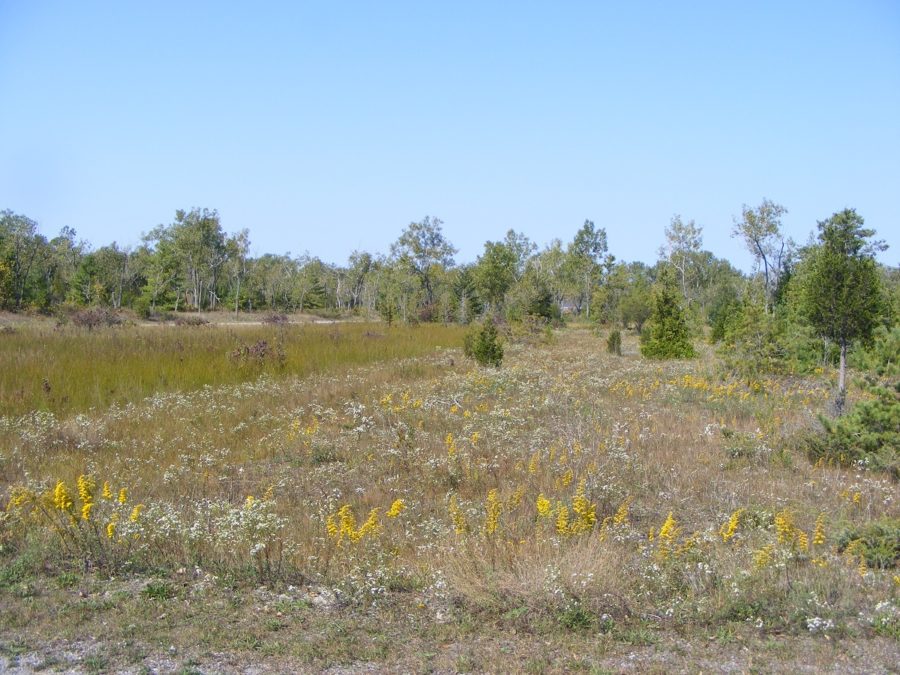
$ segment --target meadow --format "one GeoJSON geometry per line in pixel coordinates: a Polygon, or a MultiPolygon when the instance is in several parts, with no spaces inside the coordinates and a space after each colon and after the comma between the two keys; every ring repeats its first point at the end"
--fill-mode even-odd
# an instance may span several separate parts
{"type": "Polygon", "coordinates": [[[738,380],[722,377],[716,355],[707,347],[696,360],[655,362],[640,358],[634,336],[624,336],[622,357],[606,353],[604,335],[579,326],[508,340],[502,368],[480,368],[461,354],[462,328],[431,326],[340,325],[311,327],[135,327],[90,331],[25,328],[0,338],[0,480],[7,507],[0,519],[0,656],[9,668],[105,672],[379,671],[430,672],[668,672],[689,671],[892,672],[900,661],[900,580],[895,553],[879,534],[898,519],[897,485],[887,474],[810,462],[796,441],[831,404],[834,374],[738,380]]]}

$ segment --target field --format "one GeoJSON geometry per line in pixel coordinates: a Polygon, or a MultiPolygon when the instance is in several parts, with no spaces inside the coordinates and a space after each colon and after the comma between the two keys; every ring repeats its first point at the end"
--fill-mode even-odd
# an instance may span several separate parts
{"type": "Polygon", "coordinates": [[[900,578],[892,552],[877,549],[879,528],[898,515],[897,486],[887,475],[810,463],[794,441],[829,407],[834,375],[735,381],[720,376],[716,357],[708,348],[694,361],[651,362],[639,357],[635,337],[625,336],[622,357],[606,353],[604,337],[579,326],[509,340],[501,369],[479,368],[461,354],[462,328],[342,324],[329,326],[139,327],[86,331],[28,326],[0,336],[0,479],[7,509],[0,519],[0,670],[90,672],[593,672],[894,672],[900,660],[900,578]]]}

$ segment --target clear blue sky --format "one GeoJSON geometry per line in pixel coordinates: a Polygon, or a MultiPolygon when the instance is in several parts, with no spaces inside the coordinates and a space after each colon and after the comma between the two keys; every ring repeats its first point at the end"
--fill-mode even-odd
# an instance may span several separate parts
{"type": "Polygon", "coordinates": [[[568,241],[587,217],[608,231],[611,252],[620,259],[653,261],[674,213],[703,225],[705,247],[747,269],[751,258],[729,234],[733,215],[767,197],[788,207],[787,232],[802,242],[818,221],[850,205],[893,247],[882,259],[895,265],[900,258],[900,3],[892,1],[816,2],[313,2],[227,3],[0,0],[0,206],[31,216],[50,236],[67,224],[94,244],[133,244],[156,224],[171,222],[176,208],[218,208],[226,231],[250,228],[253,253],[308,251],[330,262],[343,262],[354,248],[384,252],[407,224],[428,214],[444,219],[446,236],[460,249],[457,261],[475,260],[485,242],[514,227],[542,245],[555,236],[568,241]]]}

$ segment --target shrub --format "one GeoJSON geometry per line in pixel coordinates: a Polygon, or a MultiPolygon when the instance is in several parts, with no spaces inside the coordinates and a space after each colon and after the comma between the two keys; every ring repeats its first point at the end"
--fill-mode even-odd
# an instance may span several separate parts
{"type": "Polygon", "coordinates": [[[843,465],[857,464],[891,473],[894,478],[900,478],[900,460],[897,455],[900,448],[900,381],[891,389],[880,386],[871,386],[869,390],[875,398],[856,403],[846,415],[835,420],[820,418],[825,433],[807,438],[807,451],[813,461],[821,459],[843,465]]]}
{"type": "Polygon", "coordinates": [[[622,355],[621,342],[621,334],[619,330],[614,330],[609,335],[607,339],[607,352],[620,356],[622,355]]]}
{"type": "Polygon", "coordinates": [[[838,550],[845,553],[849,551],[863,557],[868,565],[880,569],[896,568],[900,563],[900,518],[886,517],[846,531],[838,539],[838,550]]]}
{"type": "Polygon", "coordinates": [[[660,282],[656,295],[653,313],[649,325],[641,332],[641,353],[643,357],[659,359],[684,358],[692,358],[697,355],[691,342],[687,323],[684,312],[679,303],[677,288],[670,272],[665,268],[660,276],[660,282]]]}
{"type": "Polygon", "coordinates": [[[210,323],[208,320],[200,316],[190,314],[185,316],[177,316],[174,321],[177,326],[181,326],[194,327],[206,325],[210,323]]]}
{"type": "Polygon", "coordinates": [[[289,319],[287,315],[282,313],[272,312],[263,317],[262,322],[266,324],[275,325],[285,325],[290,323],[289,319]]]}
{"type": "Polygon", "coordinates": [[[91,330],[97,327],[106,326],[116,326],[122,324],[122,318],[112,309],[99,307],[75,311],[68,317],[75,326],[91,330]]]}
{"type": "Polygon", "coordinates": [[[872,372],[880,376],[889,377],[895,377],[900,376],[900,325],[895,325],[889,330],[884,327],[880,327],[875,331],[872,343],[863,351],[859,351],[851,355],[851,364],[858,368],[872,372]]]}
{"type": "Polygon", "coordinates": [[[503,357],[503,348],[500,342],[496,327],[492,319],[486,319],[482,324],[473,326],[466,335],[464,345],[464,352],[467,357],[472,358],[482,366],[500,367],[503,357]]]}

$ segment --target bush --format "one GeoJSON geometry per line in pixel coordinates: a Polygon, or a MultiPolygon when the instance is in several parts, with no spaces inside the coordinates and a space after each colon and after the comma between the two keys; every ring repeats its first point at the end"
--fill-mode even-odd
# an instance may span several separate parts
{"type": "Polygon", "coordinates": [[[273,312],[266,315],[262,318],[262,322],[266,324],[275,325],[285,325],[290,323],[289,319],[287,315],[282,313],[273,312]]]}
{"type": "Polygon", "coordinates": [[[117,312],[111,309],[98,307],[89,309],[79,310],[72,312],[69,318],[75,326],[91,330],[97,327],[106,326],[116,326],[122,324],[122,319],[117,312]]]}
{"type": "Polygon", "coordinates": [[[209,324],[209,321],[201,316],[190,314],[184,316],[180,315],[175,318],[174,321],[177,326],[183,326],[192,327],[203,326],[209,324]]]}
{"type": "Polygon", "coordinates": [[[861,401],[853,406],[847,414],[833,421],[820,417],[825,433],[807,438],[807,451],[813,461],[824,460],[846,466],[854,464],[890,473],[895,479],[900,477],[900,460],[897,455],[900,450],[900,381],[892,389],[874,385],[868,389],[874,395],[873,399],[861,401]]]}
{"type": "Polygon", "coordinates": [[[607,352],[620,356],[622,355],[621,342],[621,334],[619,330],[614,330],[609,335],[607,339],[607,352]]]}
{"type": "Polygon", "coordinates": [[[665,268],[660,276],[660,281],[655,300],[654,309],[648,325],[641,333],[641,355],[647,358],[663,359],[680,358],[692,358],[697,355],[691,342],[685,314],[678,300],[679,292],[669,271],[665,268]]]}
{"type": "Polygon", "coordinates": [[[869,371],[884,377],[900,377],[900,325],[895,325],[889,330],[883,326],[878,328],[874,333],[872,344],[863,351],[854,352],[851,356],[851,365],[860,369],[869,371]]]}
{"type": "Polygon", "coordinates": [[[846,552],[849,548],[855,553],[863,557],[868,565],[880,569],[896,568],[900,563],[900,518],[885,517],[867,524],[847,530],[839,537],[838,548],[840,552],[846,552]]]}
{"type": "Polygon", "coordinates": [[[473,326],[466,335],[464,345],[464,352],[467,357],[472,358],[482,366],[500,367],[503,357],[503,348],[500,342],[496,327],[492,319],[486,319],[482,324],[473,326]]]}

